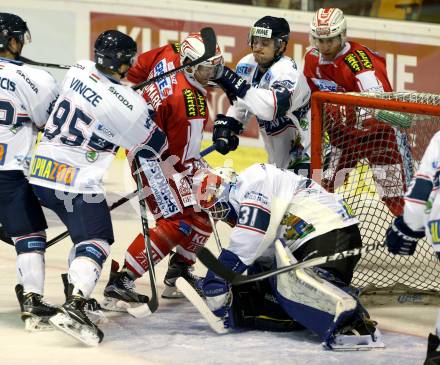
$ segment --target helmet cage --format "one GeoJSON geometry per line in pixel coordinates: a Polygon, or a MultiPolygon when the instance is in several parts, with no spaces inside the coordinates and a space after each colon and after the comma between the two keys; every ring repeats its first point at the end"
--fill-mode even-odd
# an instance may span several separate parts
{"type": "Polygon", "coordinates": [[[200,177],[195,177],[195,181],[199,181],[197,188],[197,201],[202,210],[211,215],[216,220],[225,220],[231,211],[231,206],[229,202],[229,195],[231,188],[235,185],[237,178],[236,172],[230,168],[217,168],[215,169],[208,169],[208,171],[203,172],[200,177]]]}
{"type": "MultiPolygon", "coordinates": [[[[180,55],[181,65],[184,65],[185,63],[194,61],[199,58],[204,54],[205,50],[202,37],[201,37],[200,33],[192,33],[187,36],[182,42],[180,48],[180,55]]],[[[207,60],[200,63],[190,68],[185,68],[185,73],[189,75],[191,78],[195,78],[195,74],[201,65],[207,68],[213,68],[210,72],[210,80],[214,80],[220,78],[223,71],[224,60],[219,46],[217,43],[216,48],[216,54],[212,57],[207,60]]]]}

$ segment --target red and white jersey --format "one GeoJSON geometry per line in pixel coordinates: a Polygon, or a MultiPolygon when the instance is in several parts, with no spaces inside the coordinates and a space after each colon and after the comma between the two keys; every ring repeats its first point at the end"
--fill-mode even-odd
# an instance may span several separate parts
{"type": "Polygon", "coordinates": [[[422,159],[418,170],[415,175],[405,196],[404,219],[405,223],[414,231],[421,231],[425,230],[425,234],[432,244],[436,252],[440,252],[440,130],[432,138],[426,150],[422,159]]]}
{"type": "Polygon", "coordinates": [[[337,55],[334,60],[330,61],[324,60],[316,47],[311,48],[305,55],[304,68],[304,73],[312,91],[354,92],[369,91],[374,92],[393,91],[387,76],[385,59],[365,46],[358,43],[349,41],[337,55]]]}
{"type": "Polygon", "coordinates": [[[274,247],[273,243],[277,239],[283,240],[293,252],[306,242],[313,238],[333,230],[357,224],[358,220],[352,215],[351,210],[342,197],[328,192],[312,180],[284,169],[279,169],[272,165],[266,164],[254,164],[245,170],[239,175],[236,183],[230,190],[229,201],[237,214],[237,224],[232,230],[228,249],[238,255],[243,263],[249,265],[260,257],[272,257],[274,247]]]}
{"type": "MultiPolygon", "coordinates": [[[[200,153],[203,131],[209,118],[206,96],[206,91],[200,83],[186,76],[185,72],[179,72],[145,87],[142,91],[144,99],[153,107],[155,112],[153,118],[158,126],[165,132],[168,140],[170,154],[177,156],[184,165],[193,166],[192,172],[199,167],[197,163],[201,158],[200,153]]],[[[127,79],[131,82],[136,84],[176,68],[180,66],[179,44],[170,44],[144,53],[139,56],[134,66],[129,70],[127,79]]]]}
{"type": "Polygon", "coordinates": [[[40,128],[44,127],[59,91],[55,80],[51,74],[43,70],[33,68],[16,61],[0,57],[0,170],[21,170],[27,172],[30,162],[32,149],[35,144],[37,132],[36,127],[40,128]]]}

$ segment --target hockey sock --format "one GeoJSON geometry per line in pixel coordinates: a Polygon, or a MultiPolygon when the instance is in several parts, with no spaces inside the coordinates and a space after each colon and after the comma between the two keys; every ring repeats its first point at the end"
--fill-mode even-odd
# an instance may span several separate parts
{"type": "Polygon", "coordinates": [[[43,295],[44,288],[45,272],[44,254],[40,252],[31,252],[29,253],[22,253],[17,256],[17,267],[18,281],[23,284],[24,289],[24,293],[32,292],[38,294],[43,295]]]}
{"type": "Polygon", "coordinates": [[[101,267],[91,260],[85,257],[77,257],[72,261],[68,271],[69,277],[69,282],[74,285],[74,289],[73,294],[77,294],[79,290],[80,290],[85,298],[88,298],[92,292],[100,276],[101,272],[101,267]]]}

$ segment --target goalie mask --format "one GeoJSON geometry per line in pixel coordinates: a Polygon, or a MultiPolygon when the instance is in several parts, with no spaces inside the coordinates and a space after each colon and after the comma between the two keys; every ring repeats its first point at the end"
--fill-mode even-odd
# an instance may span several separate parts
{"type": "Polygon", "coordinates": [[[315,14],[312,21],[311,26],[311,43],[314,44],[314,39],[325,39],[334,38],[340,35],[341,39],[341,45],[344,45],[346,41],[346,31],[347,25],[342,10],[335,8],[320,8],[315,14]]]}
{"type": "MultiPolygon", "coordinates": [[[[118,70],[122,64],[130,66],[133,64],[137,51],[137,46],[134,40],[129,36],[116,30],[109,30],[100,34],[96,40],[94,48],[95,53],[95,57],[94,57],[96,64],[115,72],[119,73],[118,70]]],[[[120,75],[124,78],[125,73],[120,75]]]]}
{"type": "Polygon", "coordinates": [[[3,51],[7,50],[13,54],[17,58],[21,52],[13,52],[9,47],[9,42],[11,38],[16,39],[23,47],[23,45],[31,42],[31,35],[26,23],[18,16],[14,14],[8,13],[0,13],[0,51],[3,51]]]}
{"type": "Polygon", "coordinates": [[[222,167],[223,168],[208,169],[194,176],[194,184],[197,188],[197,201],[202,210],[212,215],[215,220],[228,220],[232,212],[234,217],[236,213],[229,202],[229,194],[231,190],[235,185],[237,180],[237,173],[232,168],[222,167]]]}
{"type": "MultiPolygon", "coordinates": [[[[223,70],[224,60],[219,46],[217,42],[215,55],[207,60],[192,67],[185,68],[185,73],[192,79],[203,85],[206,85],[208,81],[217,79],[221,77],[223,70]]],[[[180,59],[181,65],[195,60],[203,56],[205,49],[204,43],[200,33],[190,33],[180,45],[180,59]]]]}

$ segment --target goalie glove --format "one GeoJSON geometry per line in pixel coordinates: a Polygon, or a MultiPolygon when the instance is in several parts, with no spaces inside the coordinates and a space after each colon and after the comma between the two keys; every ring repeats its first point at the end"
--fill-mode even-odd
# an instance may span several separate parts
{"type": "Polygon", "coordinates": [[[238,97],[243,99],[250,87],[250,86],[245,80],[232,70],[224,65],[223,71],[220,77],[214,81],[223,88],[229,99],[231,103],[238,97]]]}
{"type": "Polygon", "coordinates": [[[222,114],[218,114],[216,119],[214,123],[213,134],[212,140],[215,145],[216,151],[224,155],[228,153],[237,149],[239,143],[239,139],[236,134],[240,134],[243,130],[243,125],[239,121],[232,117],[226,116],[222,114]]]}
{"type": "Polygon", "coordinates": [[[419,232],[413,231],[404,221],[402,216],[398,216],[394,221],[391,226],[387,231],[385,242],[388,248],[388,251],[393,254],[404,255],[413,255],[414,253],[419,239],[423,238],[425,235],[424,231],[419,232]]]}

